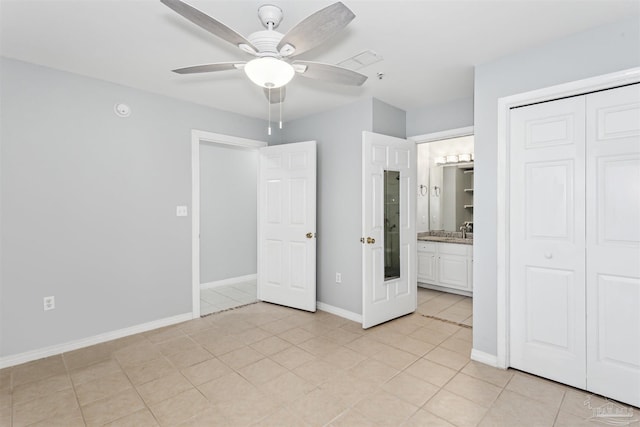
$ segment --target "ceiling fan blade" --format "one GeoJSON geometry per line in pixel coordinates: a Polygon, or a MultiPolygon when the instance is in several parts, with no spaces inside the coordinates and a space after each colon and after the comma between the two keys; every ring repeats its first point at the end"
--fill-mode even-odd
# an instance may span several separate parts
{"type": "Polygon", "coordinates": [[[243,36],[219,21],[191,6],[179,0],[159,0],[164,4],[185,18],[216,36],[239,47],[243,45],[251,49],[242,48],[248,52],[252,49],[255,53],[259,50],[254,46],[243,36]]]}
{"type": "Polygon", "coordinates": [[[347,85],[360,86],[367,80],[367,76],[349,69],[330,64],[306,61],[294,61],[292,64],[298,73],[302,76],[309,78],[347,85]]]}
{"type": "Polygon", "coordinates": [[[286,89],[285,86],[281,86],[283,87],[271,89],[269,95],[269,89],[265,88],[264,87],[264,92],[265,96],[270,102],[270,104],[277,104],[283,102],[285,98],[286,93],[286,89]]]}
{"type": "Polygon", "coordinates": [[[277,49],[282,55],[292,57],[300,54],[320,44],[332,36],[344,27],[355,18],[355,14],[341,2],[337,2],[310,15],[288,31],[278,44],[277,49]]]}
{"type": "Polygon", "coordinates": [[[241,62],[225,62],[221,63],[216,63],[200,65],[193,66],[176,69],[171,71],[180,74],[186,74],[203,73],[220,71],[231,70],[239,69],[245,63],[241,62]]]}

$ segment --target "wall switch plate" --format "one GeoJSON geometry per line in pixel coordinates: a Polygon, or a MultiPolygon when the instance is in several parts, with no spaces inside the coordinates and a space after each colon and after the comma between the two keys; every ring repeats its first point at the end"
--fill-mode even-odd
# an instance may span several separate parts
{"type": "Polygon", "coordinates": [[[342,283],[341,273],[336,273],[336,283],[342,283]]]}
{"type": "Polygon", "coordinates": [[[187,206],[177,206],[176,209],[176,216],[181,217],[186,217],[188,214],[187,206]]]}
{"type": "Polygon", "coordinates": [[[53,296],[43,297],[43,307],[44,311],[55,309],[55,297],[53,296]]]}

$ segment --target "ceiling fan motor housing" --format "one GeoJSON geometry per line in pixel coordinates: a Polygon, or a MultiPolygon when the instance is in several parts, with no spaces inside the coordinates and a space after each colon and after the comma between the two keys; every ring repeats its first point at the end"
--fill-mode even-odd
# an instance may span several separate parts
{"type": "Polygon", "coordinates": [[[278,44],[284,35],[274,30],[265,30],[261,31],[255,32],[248,36],[248,39],[258,50],[257,56],[267,56],[280,57],[277,47],[278,44]]]}

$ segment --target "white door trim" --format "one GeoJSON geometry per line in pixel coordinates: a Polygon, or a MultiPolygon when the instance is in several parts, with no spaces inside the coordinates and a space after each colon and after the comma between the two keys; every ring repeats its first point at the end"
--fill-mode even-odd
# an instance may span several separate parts
{"type": "Polygon", "coordinates": [[[200,317],[200,243],[199,239],[200,231],[200,143],[206,142],[240,147],[244,147],[248,149],[256,149],[267,146],[267,142],[220,134],[195,129],[191,131],[191,159],[192,181],[192,203],[191,207],[192,225],[192,318],[196,318],[200,317]]]}
{"type": "Polygon", "coordinates": [[[509,320],[508,316],[509,306],[509,233],[508,229],[509,219],[509,144],[508,137],[510,129],[509,112],[511,108],[565,97],[578,95],[599,90],[603,90],[618,86],[640,82],[640,66],[626,70],[562,84],[505,97],[498,99],[497,172],[497,305],[497,366],[506,369],[509,365],[509,320]]]}
{"type": "Polygon", "coordinates": [[[409,137],[407,139],[414,141],[417,143],[423,143],[449,139],[466,136],[473,135],[474,133],[474,126],[469,126],[467,127],[456,128],[452,129],[438,132],[420,135],[409,137]]]}

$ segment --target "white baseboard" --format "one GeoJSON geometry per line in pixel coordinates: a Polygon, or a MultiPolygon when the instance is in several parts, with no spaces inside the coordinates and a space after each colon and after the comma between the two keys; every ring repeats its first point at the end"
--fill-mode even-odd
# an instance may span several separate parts
{"type": "Polygon", "coordinates": [[[89,337],[60,344],[42,348],[8,356],[0,357],[0,369],[59,354],[120,338],[186,321],[193,319],[192,312],[182,314],[149,322],[89,337]]]}
{"type": "Polygon", "coordinates": [[[489,354],[472,348],[471,355],[471,360],[473,360],[493,367],[500,368],[497,357],[496,355],[489,354]]]}
{"type": "Polygon", "coordinates": [[[249,275],[241,276],[205,283],[200,284],[200,290],[208,289],[245,282],[253,280],[257,280],[257,274],[253,274],[249,275]]]}
{"type": "Polygon", "coordinates": [[[317,309],[336,315],[361,324],[362,322],[362,315],[355,313],[333,306],[327,304],[319,301],[316,302],[317,309]]]}

